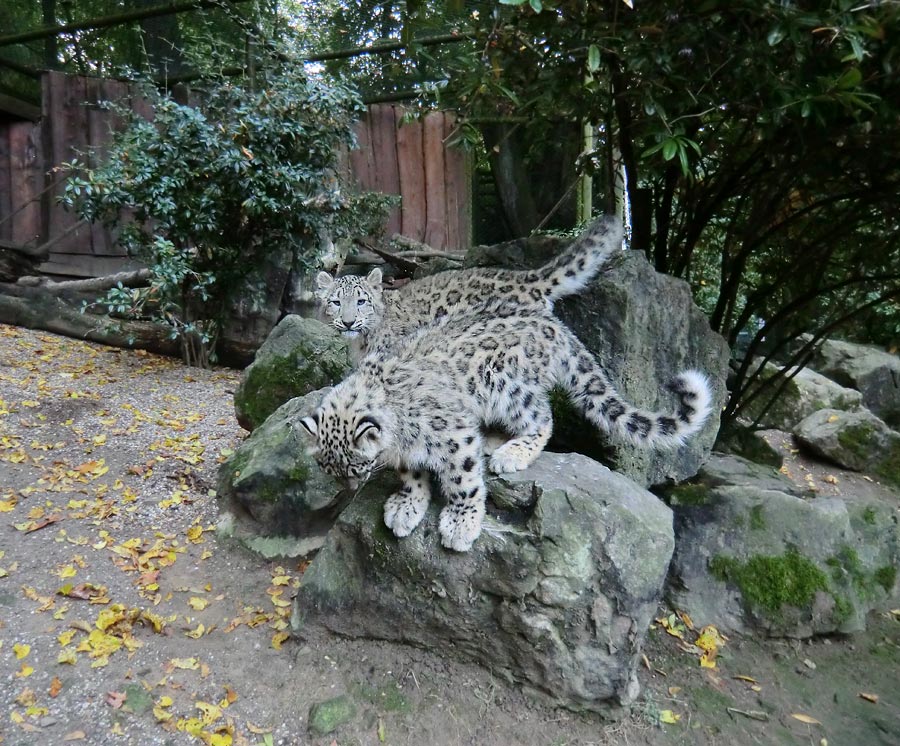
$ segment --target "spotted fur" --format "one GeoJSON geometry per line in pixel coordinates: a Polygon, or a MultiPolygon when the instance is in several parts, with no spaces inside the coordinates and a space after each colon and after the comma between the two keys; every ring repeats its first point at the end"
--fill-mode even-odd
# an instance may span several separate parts
{"type": "Polygon", "coordinates": [[[600,270],[614,252],[621,247],[622,231],[620,222],[612,216],[605,216],[596,221],[558,257],[537,270],[510,270],[482,268],[449,271],[410,282],[397,291],[383,293],[381,271],[377,268],[364,277],[348,276],[335,279],[323,271],[317,278],[317,296],[325,314],[343,335],[353,338],[363,337],[361,346],[366,352],[383,351],[405,341],[410,333],[441,318],[482,313],[504,316],[516,313],[550,312],[557,300],[580,291],[600,270]]]}
{"type": "Polygon", "coordinates": [[[439,529],[444,547],[466,552],[481,532],[485,498],[482,427],[499,426],[513,437],[490,455],[490,471],[501,473],[525,469],[544,448],[553,430],[548,390],[560,385],[585,417],[604,432],[641,446],[674,447],[699,430],[711,412],[711,394],[705,375],[695,371],[682,372],[668,385],[677,403],[673,413],[646,412],[624,401],[615,391],[601,367],[581,343],[557,318],[543,314],[503,317],[474,317],[451,320],[420,333],[394,356],[369,355],[358,370],[328,394],[314,415],[303,419],[303,425],[316,441],[312,450],[319,465],[330,475],[362,482],[380,465],[397,469],[404,484],[385,504],[385,523],[399,537],[408,535],[422,520],[431,497],[427,472],[434,473],[448,502],[440,514],[439,529]]]}

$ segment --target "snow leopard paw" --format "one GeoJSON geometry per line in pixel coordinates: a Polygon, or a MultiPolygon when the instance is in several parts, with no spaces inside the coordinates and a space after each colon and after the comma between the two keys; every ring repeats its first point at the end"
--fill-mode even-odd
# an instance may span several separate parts
{"type": "Polygon", "coordinates": [[[509,441],[496,449],[490,457],[489,468],[495,475],[520,471],[528,467],[534,460],[537,454],[523,444],[513,441],[509,441]]]}
{"type": "Polygon", "coordinates": [[[483,504],[479,506],[468,505],[456,506],[447,505],[440,513],[439,529],[444,547],[460,552],[465,552],[472,548],[474,541],[480,536],[484,512],[483,504]]]}
{"type": "Polygon", "coordinates": [[[402,538],[407,536],[419,525],[427,510],[429,499],[427,495],[418,495],[403,491],[401,491],[391,496],[384,504],[384,521],[386,526],[391,529],[395,536],[402,538]]]}

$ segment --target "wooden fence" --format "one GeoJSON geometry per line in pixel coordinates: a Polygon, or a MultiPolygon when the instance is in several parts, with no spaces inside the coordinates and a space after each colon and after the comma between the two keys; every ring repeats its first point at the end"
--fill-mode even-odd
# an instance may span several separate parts
{"type": "MultiPolygon", "coordinates": [[[[127,100],[135,110],[146,109],[146,102],[134,95],[126,82],[46,72],[42,82],[42,114],[40,122],[0,121],[0,239],[34,247],[52,242],[49,258],[39,269],[49,274],[73,277],[101,276],[134,267],[108,230],[101,226],[78,224],[78,218],[59,203],[64,177],[59,165],[74,159],[99,161],[118,121],[116,115],[102,106],[102,102],[127,100]]],[[[349,153],[350,172],[361,189],[400,195],[402,204],[390,215],[386,234],[399,233],[442,250],[469,247],[471,240],[471,181],[469,159],[463,151],[446,145],[453,126],[452,115],[433,111],[420,121],[400,124],[405,110],[395,105],[372,105],[358,126],[359,149],[349,153]]]]}

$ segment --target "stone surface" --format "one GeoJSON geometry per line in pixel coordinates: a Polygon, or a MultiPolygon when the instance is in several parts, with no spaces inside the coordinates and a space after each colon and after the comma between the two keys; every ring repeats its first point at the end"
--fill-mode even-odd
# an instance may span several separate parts
{"type": "Polygon", "coordinates": [[[236,416],[240,425],[250,431],[261,425],[275,410],[290,399],[336,383],[341,380],[350,369],[350,361],[346,343],[334,329],[316,320],[288,315],[276,326],[258,351],[253,363],[243,371],[241,382],[234,396],[236,416]]]}
{"type": "Polygon", "coordinates": [[[778,468],[783,465],[783,458],[780,452],[768,443],[761,433],[739,423],[732,422],[730,427],[721,427],[714,445],[715,450],[721,453],[732,454],[743,458],[756,464],[778,468]]]}
{"type": "Polygon", "coordinates": [[[842,385],[856,389],[861,392],[864,406],[893,427],[900,427],[900,358],[876,347],[835,340],[830,340],[823,344],[811,362],[811,366],[822,374],[842,385]]]}
{"type": "MultiPolygon", "coordinates": [[[[779,387],[783,385],[776,400],[769,406],[769,396],[762,394],[741,411],[742,416],[766,428],[790,431],[802,420],[815,412],[825,409],[852,411],[858,409],[862,403],[862,393],[852,388],[847,388],[808,368],[803,368],[787,381],[778,381],[774,386],[779,387]]],[[[769,363],[764,366],[761,375],[761,382],[767,381],[775,376],[780,370],[780,366],[769,363]]]]}
{"type": "Polygon", "coordinates": [[[217,492],[220,508],[220,533],[236,538],[265,556],[284,555],[304,555],[323,544],[325,535],[350,497],[350,493],[341,491],[341,485],[322,471],[306,451],[307,443],[296,422],[301,417],[314,411],[328,390],[324,389],[291,400],[281,407],[246,439],[220,468],[217,492]]]}
{"type": "Polygon", "coordinates": [[[794,433],[802,448],[817,456],[823,457],[845,468],[866,473],[895,485],[900,485],[900,434],[892,430],[881,420],[866,409],[853,412],[843,412],[835,410],[823,410],[815,413],[798,424],[794,433]]]}
{"type": "Polygon", "coordinates": [[[675,516],[676,545],[666,593],[672,606],[688,613],[696,625],[713,624],[725,631],[758,631],[771,636],[800,637],[864,629],[867,611],[894,603],[898,596],[897,569],[900,564],[900,531],[894,516],[895,504],[879,499],[804,498],[781,490],[771,475],[755,474],[752,465],[742,471],[736,463],[719,464],[697,485],[679,485],[668,494],[675,516]],[[736,475],[731,481],[722,481],[728,473],[736,475]]]}
{"type": "MultiPolygon", "coordinates": [[[[706,372],[714,388],[713,415],[704,430],[679,449],[664,451],[647,450],[609,441],[570,407],[564,394],[554,398],[555,434],[549,448],[560,451],[577,451],[609,465],[644,486],[684,480],[694,475],[710,452],[719,426],[718,414],[727,395],[724,384],[730,352],[723,338],[711,330],[706,317],[693,302],[688,283],[655,272],[641,252],[625,252],[579,295],[557,303],[555,311],[603,365],[616,389],[628,400],[643,408],[671,409],[673,403],[664,387],[674,374],[689,367],[706,372]]],[[[473,249],[466,261],[470,264],[538,267],[561,248],[558,239],[542,237],[473,249]]]]}
{"type": "Polygon", "coordinates": [[[670,510],[651,494],[624,477],[579,454],[543,454],[528,470],[494,480],[491,490],[504,489],[511,503],[532,504],[530,509],[489,510],[482,535],[468,554],[442,549],[437,529],[438,504],[433,504],[422,524],[408,537],[399,541],[383,526],[382,505],[392,487],[383,480],[367,486],[342,514],[304,576],[295,603],[293,625],[300,636],[321,626],[343,635],[407,642],[475,662],[553,702],[573,709],[616,715],[638,695],[635,672],[646,631],[657,606],[673,546],[670,510]]]}

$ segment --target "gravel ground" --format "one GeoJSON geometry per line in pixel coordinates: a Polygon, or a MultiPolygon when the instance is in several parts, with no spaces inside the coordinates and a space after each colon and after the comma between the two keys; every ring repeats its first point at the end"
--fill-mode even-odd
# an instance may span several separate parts
{"type": "MultiPolygon", "coordinates": [[[[896,676],[900,660],[900,625],[895,615],[878,615],[866,636],[806,644],[732,639],[723,651],[720,671],[703,670],[659,629],[651,633],[641,674],[644,698],[631,718],[613,724],[540,705],[483,669],[454,663],[442,656],[395,645],[326,637],[298,641],[287,636],[290,601],[302,575],[303,563],[266,561],[214,536],[216,467],[245,435],[234,420],[231,396],[240,374],[232,370],[199,371],[144,352],[119,350],[0,324],[0,745],[80,744],[263,746],[309,744],[514,745],[820,743],[847,743],[841,735],[866,732],[865,743],[900,744],[896,676]],[[354,714],[333,735],[312,735],[307,724],[311,706],[346,693],[354,714]],[[855,695],[862,681],[882,698],[875,705],[855,695]],[[825,725],[809,725],[790,717],[791,712],[809,713],[825,725]],[[771,713],[763,723],[729,711],[771,713]],[[661,726],[659,713],[670,709],[679,722],[661,726]],[[749,688],[739,674],[758,678],[762,693],[749,688]],[[819,663],[818,674],[803,663],[808,658],[819,663]]],[[[854,476],[841,474],[836,486],[818,466],[793,459],[788,466],[806,483],[810,473],[825,493],[852,489],[854,476]]]]}

